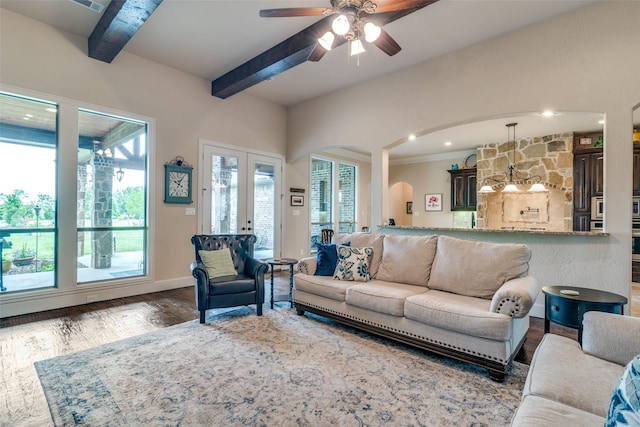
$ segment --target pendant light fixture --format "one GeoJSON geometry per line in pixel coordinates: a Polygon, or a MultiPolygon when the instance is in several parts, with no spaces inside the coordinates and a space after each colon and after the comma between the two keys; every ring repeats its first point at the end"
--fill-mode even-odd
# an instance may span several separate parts
{"type": "Polygon", "coordinates": [[[515,161],[515,146],[516,142],[515,135],[515,128],[518,123],[507,123],[508,135],[507,144],[511,144],[511,157],[509,157],[509,149],[507,153],[508,165],[506,170],[501,174],[489,176],[483,180],[483,184],[478,193],[490,193],[495,192],[491,183],[496,184],[505,184],[501,192],[514,193],[520,191],[516,185],[516,182],[523,183],[530,181],[535,181],[528,191],[533,192],[544,192],[548,191],[541,182],[541,177],[537,175],[528,175],[518,170],[515,161]],[[510,139],[513,132],[513,140],[510,139]]]}

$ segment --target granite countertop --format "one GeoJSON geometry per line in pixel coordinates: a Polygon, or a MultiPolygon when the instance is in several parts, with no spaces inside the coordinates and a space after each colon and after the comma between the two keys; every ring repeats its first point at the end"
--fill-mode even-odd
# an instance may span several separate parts
{"type": "Polygon", "coordinates": [[[397,226],[379,225],[378,230],[392,230],[396,229],[405,230],[440,231],[476,232],[481,233],[517,233],[530,234],[553,235],[582,236],[607,236],[610,234],[605,232],[577,231],[550,231],[539,229],[520,229],[516,228],[496,229],[464,228],[434,227],[404,226],[397,226]]]}

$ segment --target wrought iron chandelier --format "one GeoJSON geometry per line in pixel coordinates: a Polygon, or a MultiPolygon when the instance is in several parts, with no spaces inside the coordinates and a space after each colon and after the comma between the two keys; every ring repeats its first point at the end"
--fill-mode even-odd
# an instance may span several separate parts
{"type": "Polygon", "coordinates": [[[546,192],[547,190],[541,182],[542,178],[538,175],[532,175],[526,174],[518,170],[515,164],[515,146],[516,142],[515,135],[515,128],[518,123],[506,123],[508,134],[507,144],[512,143],[511,154],[510,158],[507,154],[508,164],[507,169],[501,174],[493,175],[488,177],[483,180],[483,184],[479,192],[482,193],[490,193],[495,192],[492,185],[501,184],[506,184],[501,192],[519,192],[516,182],[520,183],[529,182],[534,182],[528,191],[533,192],[546,192]],[[513,131],[513,140],[511,140],[511,134],[513,131]]]}

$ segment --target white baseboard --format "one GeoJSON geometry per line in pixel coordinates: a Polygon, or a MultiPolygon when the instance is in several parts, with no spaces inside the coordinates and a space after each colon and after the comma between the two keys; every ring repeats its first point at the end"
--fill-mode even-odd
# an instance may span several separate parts
{"type": "Polygon", "coordinates": [[[544,300],[543,298],[542,303],[535,303],[533,307],[532,307],[530,311],[530,315],[533,317],[544,318],[545,314],[544,300]]]}
{"type": "Polygon", "coordinates": [[[47,289],[30,292],[23,292],[15,294],[5,294],[0,302],[0,318],[8,317],[80,305],[95,302],[180,288],[194,285],[194,279],[189,276],[159,281],[150,281],[146,279],[135,281],[119,283],[110,282],[94,285],[82,285],[70,290],[54,289],[47,289]]]}

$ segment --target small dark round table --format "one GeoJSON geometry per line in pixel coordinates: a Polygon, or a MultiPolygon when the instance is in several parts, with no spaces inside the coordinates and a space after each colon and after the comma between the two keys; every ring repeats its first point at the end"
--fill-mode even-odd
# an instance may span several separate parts
{"type": "Polygon", "coordinates": [[[292,293],[294,281],[294,266],[298,263],[298,259],[288,258],[274,258],[264,261],[270,265],[270,274],[271,272],[270,281],[271,291],[270,306],[272,310],[274,307],[274,269],[276,265],[282,266],[287,265],[289,266],[289,289],[288,300],[293,308],[292,293]]]}
{"type": "Polygon", "coordinates": [[[547,334],[550,329],[550,321],[568,327],[578,329],[578,342],[582,345],[583,317],[585,312],[590,311],[598,311],[619,314],[623,314],[623,306],[628,302],[626,297],[616,294],[604,291],[579,287],[565,286],[544,286],[541,291],[545,294],[545,313],[544,330],[547,334]]]}

